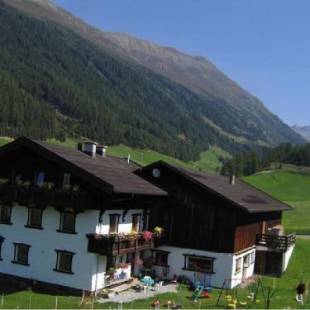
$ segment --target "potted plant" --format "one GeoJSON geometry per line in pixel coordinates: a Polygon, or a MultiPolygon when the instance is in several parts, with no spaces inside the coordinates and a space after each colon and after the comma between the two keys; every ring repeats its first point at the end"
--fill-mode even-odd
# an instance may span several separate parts
{"type": "Polygon", "coordinates": [[[161,236],[163,232],[163,228],[162,228],[158,226],[156,226],[153,231],[156,236],[161,236]]]}
{"type": "Polygon", "coordinates": [[[144,231],[142,235],[144,240],[146,241],[150,241],[152,239],[153,235],[154,234],[150,231],[144,231]]]}
{"type": "Polygon", "coordinates": [[[108,275],[112,278],[113,278],[115,271],[116,271],[114,267],[110,267],[107,272],[108,275]]]}

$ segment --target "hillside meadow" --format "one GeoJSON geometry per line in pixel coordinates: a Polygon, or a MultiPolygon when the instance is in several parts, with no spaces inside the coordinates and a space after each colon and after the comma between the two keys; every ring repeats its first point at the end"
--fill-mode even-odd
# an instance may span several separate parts
{"type": "MultiPolygon", "coordinates": [[[[107,155],[118,157],[122,157],[127,158],[130,154],[130,159],[135,162],[143,166],[147,165],[154,162],[161,160],[165,161],[171,164],[185,167],[203,171],[214,172],[219,171],[222,164],[220,158],[229,158],[230,154],[220,148],[216,146],[211,146],[209,150],[205,151],[200,154],[200,159],[196,161],[185,162],[167,155],[154,151],[147,149],[136,149],[123,145],[117,145],[115,146],[108,146],[107,151],[107,155]]],[[[52,144],[75,148],[77,147],[78,140],[74,138],[67,138],[64,142],[54,139],[48,139],[47,142],[52,144]]],[[[1,146],[13,140],[7,137],[0,137],[0,146],[1,146]]]]}
{"type": "Polygon", "coordinates": [[[291,170],[284,170],[264,171],[248,177],[245,177],[244,180],[256,187],[266,192],[276,198],[292,206],[293,210],[291,211],[284,212],[283,219],[283,223],[288,233],[296,232],[298,234],[310,234],[310,173],[307,171],[295,171],[291,170]]]}

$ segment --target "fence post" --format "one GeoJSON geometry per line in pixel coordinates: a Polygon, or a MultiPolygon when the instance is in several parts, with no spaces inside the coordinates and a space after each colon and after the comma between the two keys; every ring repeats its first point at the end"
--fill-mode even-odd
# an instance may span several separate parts
{"type": "Polygon", "coordinates": [[[58,308],[58,296],[56,296],[55,299],[55,309],[57,310],[58,308]]]}

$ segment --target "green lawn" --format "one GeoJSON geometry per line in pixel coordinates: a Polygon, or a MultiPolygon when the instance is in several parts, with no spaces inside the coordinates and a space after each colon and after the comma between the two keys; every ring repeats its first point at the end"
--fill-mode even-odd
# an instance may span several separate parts
{"type": "Polygon", "coordinates": [[[287,232],[295,232],[299,234],[310,234],[310,175],[306,173],[290,171],[285,171],[275,170],[277,171],[263,172],[244,178],[247,182],[281,200],[286,202],[294,208],[293,211],[285,212],[283,216],[283,223],[287,232]]]}
{"type": "MultiPolygon", "coordinates": [[[[283,309],[296,308],[295,293],[295,289],[299,281],[302,280],[309,284],[310,280],[310,266],[309,262],[310,252],[310,240],[298,240],[296,247],[289,265],[288,269],[282,278],[261,278],[266,292],[269,287],[276,292],[271,301],[271,308],[283,309]]],[[[25,309],[34,308],[56,308],[56,297],[54,296],[35,293],[28,291],[24,291],[6,295],[1,299],[0,308],[21,308],[25,309]]],[[[178,293],[169,293],[156,296],[161,302],[162,309],[166,308],[163,305],[169,300],[174,301],[186,308],[193,308],[197,309],[210,308],[215,308],[217,298],[219,294],[220,290],[214,289],[211,295],[211,299],[199,299],[196,304],[190,298],[192,293],[186,288],[182,287],[178,293]]],[[[79,308],[81,298],[75,297],[58,297],[57,304],[57,308],[62,309],[67,308],[79,308]]],[[[151,304],[155,299],[154,297],[149,299],[135,301],[129,304],[124,304],[124,309],[149,309],[151,304]]],[[[228,293],[236,297],[240,301],[247,301],[246,295],[256,290],[256,285],[252,284],[248,288],[242,289],[234,289],[228,293]]],[[[264,309],[266,306],[265,300],[260,289],[258,296],[259,302],[254,304],[248,303],[245,308],[255,308],[264,309]]],[[[117,308],[117,304],[107,303],[109,304],[101,304],[95,303],[93,308],[100,309],[113,309],[117,308]]],[[[84,303],[80,308],[91,308],[92,306],[90,299],[86,299],[84,303]]],[[[225,299],[221,299],[218,308],[224,309],[226,305],[225,299]]],[[[310,308],[310,298],[305,304],[305,308],[310,308]]]]}
{"type": "Polygon", "coordinates": [[[7,137],[0,137],[0,146],[2,146],[6,144],[7,144],[7,143],[12,141],[12,139],[7,137]]]}
{"type": "Polygon", "coordinates": [[[201,153],[199,161],[184,162],[180,160],[174,158],[151,150],[140,150],[131,148],[123,145],[117,146],[109,146],[106,154],[119,157],[126,157],[130,154],[131,159],[142,165],[147,165],[157,161],[162,160],[175,165],[186,167],[198,170],[208,171],[215,172],[220,165],[221,167],[221,162],[219,161],[219,157],[229,157],[229,154],[223,150],[217,147],[212,147],[207,151],[201,153]]]}

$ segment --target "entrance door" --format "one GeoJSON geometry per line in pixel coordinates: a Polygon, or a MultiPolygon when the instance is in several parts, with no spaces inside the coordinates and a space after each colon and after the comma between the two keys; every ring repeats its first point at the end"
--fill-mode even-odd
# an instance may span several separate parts
{"type": "Polygon", "coordinates": [[[264,251],[256,251],[255,266],[255,273],[263,275],[264,273],[265,275],[266,258],[266,252],[264,251]]]}

